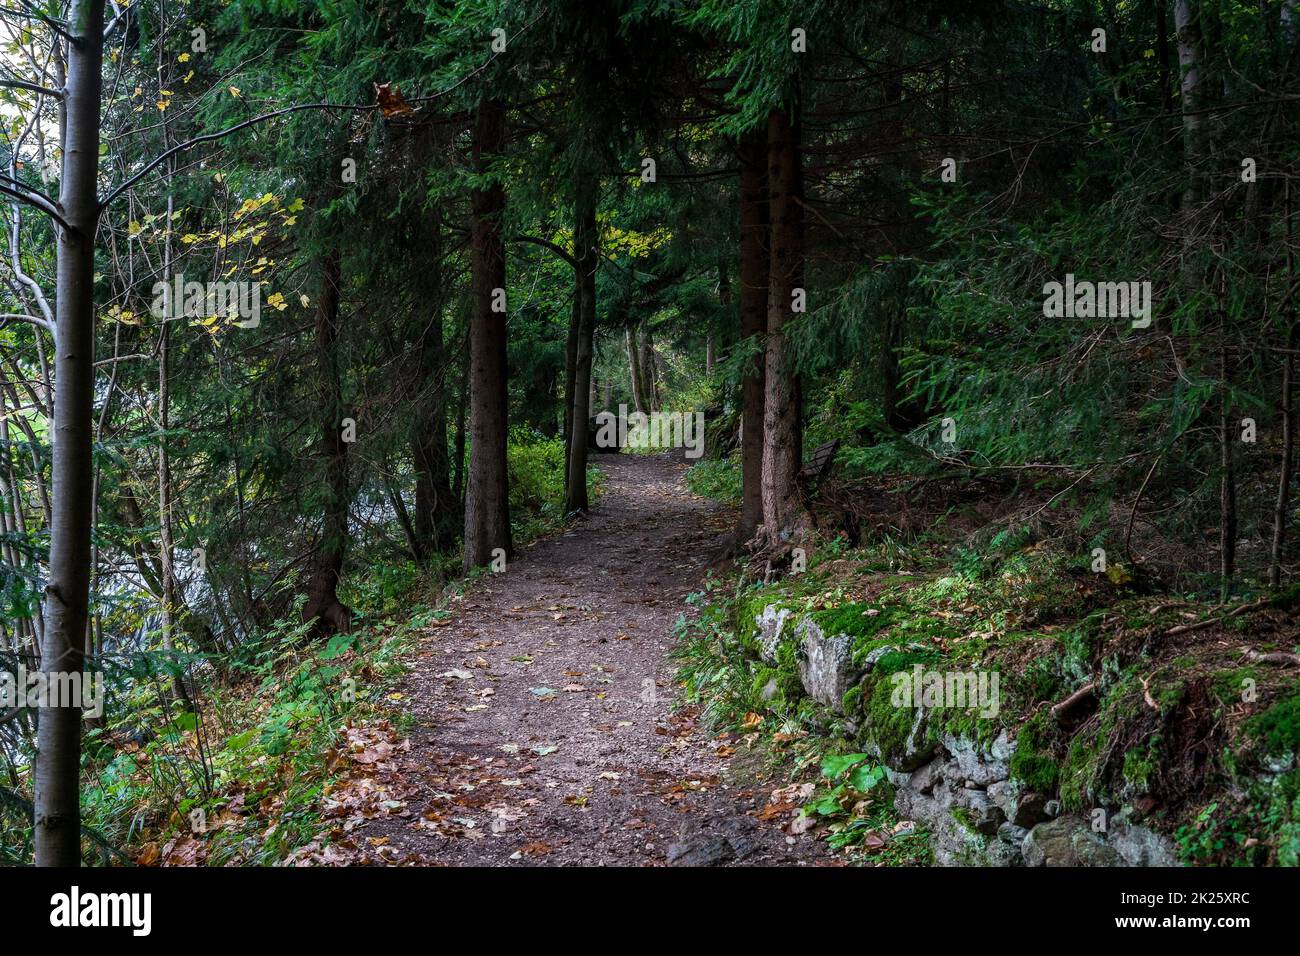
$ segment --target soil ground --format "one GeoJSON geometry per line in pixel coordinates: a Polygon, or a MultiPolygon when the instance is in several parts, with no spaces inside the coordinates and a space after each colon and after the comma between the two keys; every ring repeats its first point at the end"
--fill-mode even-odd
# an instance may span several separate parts
{"type": "Polygon", "coordinates": [[[607,477],[605,492],[587,517],[524,550],[502,572],[479,579],[453,606],[450,624],[430,629],[420,648],[404,692],[416,724],[383,763],[379,785],[402,811],[366,822],[355,842],[380,848],[381,861],[421,865],[801,865],[830,862],[824,848],[807,835],[794,836],[756,818],[777,783],[760,784],[726,739],[713,738],[674,698],[674,626],[690,609],[685,598],[703,582],[707,562],[734,518],[727,510],[689,493],[683,484],[684,464],[664,456],[603,455],[595,460],[607,477]]]}

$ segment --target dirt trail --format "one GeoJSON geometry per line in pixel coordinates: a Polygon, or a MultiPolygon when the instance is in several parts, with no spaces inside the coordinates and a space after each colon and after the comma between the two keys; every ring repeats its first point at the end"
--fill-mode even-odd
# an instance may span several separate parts
{"type": "Polygon", "coordinates": [[[730,749],[696,725],[691,712],[674,712],[673,627],[703,577],[703,566],[731,518],[714,504],[689,495],[682,482],[684,466],[667,458],[622,455],[597,458],[607,477],[606,491],[589,517],[521,552],[505,572],[483,578],[453,608],[453,623],[430,631],[407,684],[416,721],[398,773],[404,816],[372,820],[363,834],[392,861],[459,865],[664,865],[804,864],[826,859],[825,851],[807,836],[793,837],[753,818],[776,784],[751,787],[733,765],[730,749]]]}

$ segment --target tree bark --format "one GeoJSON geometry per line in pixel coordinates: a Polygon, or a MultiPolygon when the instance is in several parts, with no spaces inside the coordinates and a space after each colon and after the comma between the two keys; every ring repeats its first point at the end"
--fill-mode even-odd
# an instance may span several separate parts
{"type": "Polygon", "coordinates": [[[566,512],[585,512],[589,506],[586,479],[588,422],[590,417],[592,359],[596,311],[595,282],[598,257],[597,203],[599,189],[598,180],[584,173],[580,178],[576,192],[574,238],[579,316],[575,357],[566,476],[566,512]]]}
{"type": "Polygon", "coordinates": [[[324,468],[324,497],[322,538],[317,547],[302,614],[304,622],[313,622],[312,633],[319,638],[349,630],[351,611],[338,599],[337,590],[347,545],[347,521],[349,508],[348,443],[343,440],[342,427],[343,412],[337,342],[339,331],[341,264],[338,251],[329,251],[323,261],[322,286],[317,303],[315,329],[317,371],[322,391],[322,429],[320,453],[324,468]]]}
{"type": "Polygon", "coordinates": [[[628,326],[626,330],[626,340],[629,368],[630,383],[635,407],[638,412],[645,413],[647,409],[643,388],[643,382],[640,364],[640,350],[634,326],[628,326]]]}
{"type": "MultiPolygon", "coordinates": [[[[506,280],[504,248],[501,232],[501,220],[505,203],[504,189],[498,181],[472,192],[472,262],[474,305],[470,329],[470,459],[465,500],[464,569],[488,564],[498,548],[508,556],[512,553],[508,492],[507,449],[507,330],[505,313],[492,311],[494,290],[505,290],[506,280]]],[[[502,150],[505,137],[505,108],[496,100],[485,100],[479,105],[474,132],[473,152],[475,169],[480,175],[487,172],[492,161],[502,150]]]]}
{"type": "Polygon", "coordinates": [[[787,111],[773,111],[768,122],[768,182],[770,199],[771,233],[765,384],[764,439],[762,469],[763,511],[766,541],[773,545],[788,540],[803,522],[804,510],[797,479],[802,462],[799,386],[788,352],[784,328],[791,311],[793,289],[802,287],[804,271],[802,180],[798,121],[787,111]]]}
{"type": "Polygon", "coordinates": [[[1275,589],[1281,585],[1281,567],[1284,551],[1294,454],[1294,419],[1293,396],[1294,357],[1292,353],[1295,343],[1294,319],[1288,316],[1290,326],[1287,337],[1287,352],[1284,362],[1280,399],[1282,422],[1282,458],[1274,507],[1272,537],[1270,553],[1269,586],[1275,589]]]}
{"type": "Polygon", "coordinates": [[[468,327],[465,331],[465,347],[460,349],[461,356],[458,401],[456,413],[456,430],[454,446],[453,477],[453,495],[463,508],[465,486],[467,422],[470,386],[470,351],[468,347],[468,327]]]}
{"type": "Polygon", "coordinates": [[[770,226],[768,200],[766,130],[760,129],[748,135],[741,144],[740,189],[740,283],[739,299],[741,348],[760,350],[747,360],[742,387],[741,456],[742,462],[742,507],[737,530],[741,542],[752,538],[763,521],[762,465],[763,457],[765,362],[761,349],[766,331],[769,288],[769,236],[770,226]]]}
{"type": "MultiPolygon", "coordinates": [[[[582,319],[582,279],[579,268],[575,268],[573,278],[573,298],[566,338],[565,363],[565,376],[563,402],[563,423],[561,433],[567,442],[572,430],[572,419],[578,348],[582,319]]],[[[565,471],[564,480],[567,489],[569,480],[569,456],[566,452],[564,465],[565,471]]]]}
{"type": "MultiPolygon", "coordinates": [[[[1280,399],[1280,408],[1282,420],[1282,458],[1274,507],[1269,573],[1269,585],[1275,589],[1280,587],[1282,562],[1284,553],[1293,465],[1295,429],[1293,397],[1294,357],[1296,330],[1294,309],[1288,304],[1285,315],[1287,328],[1286,345],[1280,399]]],[[[1287,276],[1292,274],[1294,259],[1290,242],[1292,234],[1290,185],[1288,180],[1285,198],[1285,221],[1284,230],[1286,238],[1287,276]]]]}
{"type": "Polygon", "coordinates": [[[652,332],[648,326],[644,329],[641,339],[641,351],[640,366],[643,379],[642,390],[648,412],[652,413],[660,410],[660,401],[657,370],[657,356],[655,351],[652,332]]]}
{"type": "Polygon", "coordinates": [[[416,434],[412,443],[413,462],[416,474],[413,526],[413,547],[417,560],[425,561],[451,544],[459,519],[459,503],[449,479],[450,458],[447,434],[447,379],[448,361],[444,345],[443,321],[441,220],[435,215],[429,259],[435,274],[432,285],[435,290],[433,311],[419,343],[419,383],[422,389],[416,434]]]}
{"type": "MultiPolygon", "coordinates": [[[[92,505],[92,421],[94,390],[94,237],[99,214],[97,193],[104,0],[73,0],[69,25],[76,39],[68,45],[64,103],[67,120],[62,142],[63,162],[59,201],[68,228],[57,230],[57,310],[53,438],[53,507],[41,670],[48,675],[81,672],[88,609],[92,505]]],[[[40,708],[34,780],[34,829],[35,863],[39,866],[77,866],[80,861],[79,784],[81,709],[79,705],[40,708]]]]}
{"type": "Polygon", "coordinates": [[[1227,603],[1231,592],[1235,570],[1237,527],[1236,489],[1233,448],[1236,428],[1231,418],[1230,389],[1231,371],[1227,349],[1223,348],[1221,354],[1220,449],[1221,457],[1220,498],[1220,589],[1222,602],[1227,603]]]}
{"type": "MultiPolygon", "coordinates": [[[[1181,109],[1183,117],[1184,145],[1184,160],[1188,176],[1188,183],[1183,198],[1184,215],[1190,219],[1203,195],[1201,161],[1204,143],[1204,117],[1199,111],[1202,105],[1202,36],[1199,21],[1199,5],[1193,0],[1175,0],[1175,23],[1178,57],[1181,73],[1181,109]]],[[[1192,227],[1188,223],[1189,237],[1187,244],[1190,251],[1192,227]]]]}
{"type": "Polygon", "coordinates": [[[441,314],[431,320],[422,349],[424,381],[431,382],[431,393],[426,397],[418,433],[413,442],[413,455],[416,472],[415,507],[413,526],[418,560],[427,560],[453,543],[459,518],[459,502],[449,478],[450,462],[447,434],[446,395],[442,367],[446,360],[443,345],[441,314]]]}
{"type": "MultiPolygon", "coordinates": [[[[170,427],[170,333],[169,318],[165,315],[160,323],[158,355],[159,368],[158,405],[159,446],[158,453],[159,517],[162,646],[165,653],[173,650],[178,603],[178,589],[174,566],[174,544],[172,510],[172,485],[167,433],[170,427]]],[[[164,281],[171,282],[172,257],[171,234],[169,230],[164,249],[162,277],[164,281]]],[[[176,673],[172,680],[174,696],[188,706],[189,701],[182,674],[176,673]]],[[[167,221],[171,223],[174,210],[174,197],[170,191],[171,169],[169,164],[168,171],[169,191],[167,201],[167,221]]]]}

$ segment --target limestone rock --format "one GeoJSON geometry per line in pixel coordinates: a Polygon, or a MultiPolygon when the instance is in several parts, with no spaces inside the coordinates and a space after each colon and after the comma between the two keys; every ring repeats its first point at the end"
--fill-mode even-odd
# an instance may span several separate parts
{"type": "Polygon", "coordinates": [[[761,659],[770,664],[776,664],[776,651],[782,639],[786,624],[792,615],[791,610],[768,604],[754,620],[758,629],[758,640],[761,659]]]}
{"type": "Polygon", "coordinates": [[[1178,863],[1174,849],[1164,837],[1147,827],[1132,823],[1129,818],[1130,811],[1126,809],[1112,817],[1109,823],[1107,837],[1109,843],[1129,866],[1176,866],[1178,863]]]}
{"type": "MultiPolygon", "coordinates": [[[[943,746],[957,763],[963,777],[979,787],[986,787],[993,783],[1008,779],[1009,775],[1009,755],[1006,743],[997,747],[983,748],[971,739],[946,736],[942,739],[943,746]]],[[[1004,732],[1000,738],[1006,738],[1004,732]]]]}
{"type": "Polygon", "coordinates": [[[805,617],[796,625],[795,634],[800,643],[798,662],[801,680],[809,696],[819,703],[838,713],[842,712],[842,698],[861,676],[861,667],[855,667],[852,661],[852,639],[846,634],[828,636],[810,617],[805,617]]]}
{"type": "Polygon", "coordinates": [[[1021,849],[1027,866],[1076,867],[1096,867],[1123,866],[1125,862],[1118,852],[1099,834],[1094,832],[1083,818],[1071,814],[1034,826],[1025,838],[1021,849]]]}
{"type": "Polygon", "coordinates": [[[1009,816],[1012,822],[1019,827],[1030,828],[1047,821],[1051,818],[1046,809],[1048,801],[1044,795],[1031,791],[1023,792],[1016,800],[1013,811],[1009,816]]]}

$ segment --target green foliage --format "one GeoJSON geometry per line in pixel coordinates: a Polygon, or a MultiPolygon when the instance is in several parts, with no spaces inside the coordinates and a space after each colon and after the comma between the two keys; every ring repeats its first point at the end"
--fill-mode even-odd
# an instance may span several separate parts
{"type": "MultiPolygon", "coordinates": [[[[565,444],[560,438],[547,438],[533,431],[517,427],[511,430],[507,451],[512,516],[520,539],[527,540],[560,526],[565,517],[563,512],[565,457],[565,444]]],[[[589,464],[587,476],[589,497],[593,502],[598,497],[603,478],[597,466],[589,464]]]]}
{"type": "Polygon", "coordinates": [[[721,459],[702,459],[692,466],[686,476],[686,483],[691,492],[697,495],[727,504],[739,504],[742,494],[741,470],[738,457],[734,455],[721,459]]]}

